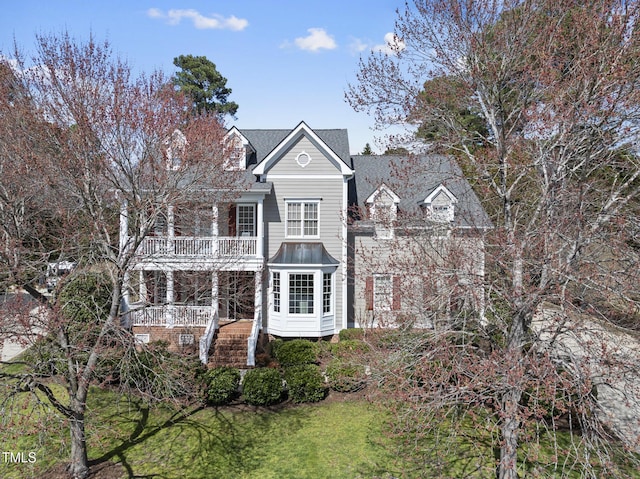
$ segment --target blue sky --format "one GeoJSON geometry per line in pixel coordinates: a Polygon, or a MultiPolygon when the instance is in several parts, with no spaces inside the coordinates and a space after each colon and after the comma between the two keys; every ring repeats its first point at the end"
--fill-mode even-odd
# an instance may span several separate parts
{"type": "Polygon", "coordinates": [[[360,56],[374,49],[385,48],[396,17],[395,9],[402,6],[401,0],[309,0],[305,2],[285,0],[190,1],[168,0],[90,1],[16,0],[5,3],[0,21],[0,51],[6,54],[12,51],[14,39],[24,52],[33,52],[35,35],[68,31],[73,38],[87,39],[91,32],[99,40],[109,40],[115,52],[127,59],[136,71],[149,72],[156,69],[174,73],[173,58],[182,54],[203,55],[215,63],[233,91],[229,99],[239,104],[237,119],[229,124],[243,128],[294,128],[302,119],[312,128],[348,128],[351,153],[358,153],[368,141],[376,152],[381,150],[373,140],[382,133],[372,131],[373,120],[364,113],[355,113],[343,98],[348,82],[354,82],[360,56]]]}

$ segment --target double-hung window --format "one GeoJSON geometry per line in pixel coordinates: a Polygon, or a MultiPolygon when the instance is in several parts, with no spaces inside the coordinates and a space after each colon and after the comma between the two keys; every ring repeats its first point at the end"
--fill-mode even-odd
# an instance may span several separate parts
{"type": "Polygon", "coordinates": [[[279,313],[281,309],[281,283],[280,272],[272,272],[272,280],[273,302],[273,311],[279,313]]]}
{"type": "Polygon", "coordinates": [[[297,237],[301,238],[308,237],[319,237],[319,201],[290,201],[286,203],[286,237],[297,237]]]}
{"type": "Polygon", "coordinates": [[[332,309],[331,306],[332,300],[331,302],[332,296],[332,273],[323,273],[323,314],[330,314],[332,309]]]}
{"type": "Polygon", "coordinates": [[[393,284],[391,275],[375,275],[373,279],[373,305],[374,311],[389,311],[392,309],[393,301],[393,284]]]}

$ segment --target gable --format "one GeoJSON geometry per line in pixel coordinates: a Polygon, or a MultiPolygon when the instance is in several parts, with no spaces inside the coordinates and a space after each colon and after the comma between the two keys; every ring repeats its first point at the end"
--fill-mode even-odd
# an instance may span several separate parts
{"type": "MultiPolygon", "coordinates": [[[[308,127],[305,123],[301,122],[295,129],[291,131],[264,157],[260,160],[254,170],[254,174],[258,175],[267,174],[305,175],[330,174],[339,174],[347,176],[352,176],[353,172],[346,162],[319,135],[308,127]]],[[[348,142],[345,130],[327,130],[342,134],[324,135],[335,141],[335,146],[346,147],[348,152],[348,142]]]]}

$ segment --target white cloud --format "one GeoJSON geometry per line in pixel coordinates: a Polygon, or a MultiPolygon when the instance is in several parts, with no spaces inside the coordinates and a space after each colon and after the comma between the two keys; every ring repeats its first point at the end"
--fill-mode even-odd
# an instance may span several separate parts
{"type": "Polygon", "coordinates": [[[165,19],[169,25],[176,25],[180,23],[182,19],[191,20],[195,28],[200,29],[224,29],[236,31],[240,31],[244,29],[249,25],[247,19],[242,19],[232,16],[226,18],[220,15],[214,14],[208,17],[203,15],[196,10],[192,9],[169,9],[166,13],[156,8],[151,8],[147,10],[147,14],[150,18],[165,19]]]}
{"type": "Polygon", "coordinates": [[[303,50],[311,51],[315,52],[321,49],[333,50],[338,46],[332,36],[327,33],[323,28],[308,28],[309,36],[296,38],[294,42],[297,47],[303,50]]]}
{"type": "Polygon", "coordinates": [[[377,51],[389,55],[396,55],[400,52],[405,49],[405,45],[404,41],[393,32],[390,32],[384,35],[384,44],[376,45],[372,48],[373,51],[377,51]]]}
{"type": "Polygon", "coordinates": [[[357,54],[362,52],[366,50],[368,46],[367,43],[363,42],[362,40],[358,38],[354,38],[349,45],[349,51],[353,54],[357,54]]]}

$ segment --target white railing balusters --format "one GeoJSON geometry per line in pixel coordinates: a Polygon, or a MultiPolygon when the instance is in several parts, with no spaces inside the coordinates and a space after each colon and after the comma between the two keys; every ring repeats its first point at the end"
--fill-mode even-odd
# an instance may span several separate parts
{"type": "Polygon", "coordinates": [[[255,366],[255,354],[260,331],[261,329],[261,311],[258,311],[258,314],[252,325],[251,333],[247,340],[248,351],[247,356],[247,366],[255,366]]]}
{"type": "Polygon", "coordinates": [[[199,357],[201,362],[206,365],[208,362],[208,356],[212,341],[216,331],[219,325],[219,320],[217,311],[215,311],[213,316],[208,323],[204,333],[200,338],[199,343],[199,357]]]}
{"type": "Polygon", "coordinates": [[[212,306],[178,306],[152,306],[130,311],[131,324],[134,326],[167,326],[168,310],[173,310],[173,326],[202,327],[206,327],[213,315],[214,311],[212,306]]]}
{"type": "Polygon", "coordinates": [[[164,237],[149,236],[143,240],[138,251],[140,256],[154,258],[171,256],[192,257],[246,257],[256,256],[257,252],[257,237],[182,237],[178,236],[170,238],[164,237]]]}

